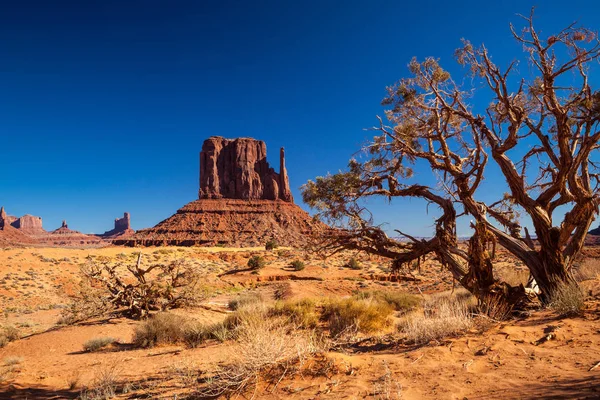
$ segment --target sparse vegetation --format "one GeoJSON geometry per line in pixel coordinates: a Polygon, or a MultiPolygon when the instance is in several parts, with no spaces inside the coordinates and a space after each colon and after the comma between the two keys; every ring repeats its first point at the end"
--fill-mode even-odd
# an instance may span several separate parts
{"type": "Polygon", "coordinates": [[[233,311],[235,311],[241,307],[249,304],[256,303],[264,301],[262,297],[259,293],[247,293],[238,296],[232,299],[228,303],[228,308],[233,311]]]}
{"type": "Polygon", "coordinates": [[[574,283],[569,284],[562,284],[555,292],[551,298],[550,307],[560,315],[563,316],[572,316],[581,314],[585,307],[585,295],[579,286],[574,283]]]}
{"type": "Polygon", "coordinates": [[[207,373],[203,378],[204,384],[199,390],[200,396],[209,398],[223,396],[229,397],[238,394],[242,394],[258,387],[263,379],[267,379],[271,382],[277,382],[285,376],[292,373],[303,364],[307,357],[322,349],[317,338],[306,331],[298,331],[284,321],[270,318],[253,318],[244,320],[238,325],[236,338],[238,345],[228,358],[230,362],[207,373]]]}
{"type": "Polygon", "coordinates": [[[353,297],[359,300],[364,299],[373,299],[387,303],[396,311],[408,311],[416,307],[421,303],[421,299],[417,296],[405,292],[395,291],[371,290],[365,291],[358,291],[353,297]]]}
{"type": "Polygon", "coordinates": [[[230,333],[223,323],[204,324],[200,323],[195,323],[187,326],[183,329],[182,334],[183,341],[189,348],[195,348],[209,340],[213,339],[222,342],[226,340],[230,337],[230,333]]]}
{"type": "Polygon", "coordinates": [[[361,265],[355,257],[352,257],[345,266],[347,268],[354,270],[358,270],[362,269],[361,265]]]}
{"type": "Polygon", "coordinates": [[[115,338],[109,337],[98,337],[100,338],[95,338],[88,341],[84,343],[83,347],[84,351],[89,352],[94,352],[105,348],[117,342],[115,338]]]}
{"type": "Polygon", "coordinates": [[[251,257],[248,261],[247,266],[252,270],[258,270],[264,268],[266,265],[266,261],[262,256],[256,255],[251,257]]]}
{"type": "Polygon", "coordinates": [[[317,311],[315,302],[309,299],[305,299],[297,301],[287,301],[277,302],[270,311],[270,316],[282,316],[287,317],[292,325],[303,328],[313,328],[317,326],[319,319],[319,315],[317,311]]]}
{"type": "Polygon", "coordinates": [[[20,331],[16,328],[13,326],[10,325],[6,326],[1,326],[0,329],[0,348],[4,347],[4,346],[10,342],[17,340],[20,338],[20,331]]]}
{"type": "Polygon", "coordinates": [[[166,312],[160,312],[142,322],[136,327],[132,341],[134,346],[143,348],[152,347],[158,344],[169,344],[181,342],[183,337],[184,328],[187,323],[186,319],[180,316],[166,312]]]}
{"type": "MultiPolygon", "coordinates": [[[[160,263],[152,264],[146,268],[142,268],[142,253],[138,254],[137,264],[124,266],[122,260],[115,263],[109,259],[98,259],[88,258],[88,262],[82,267],[82,272],[85,278],[95,285],[105,287],[105,292],[100,297],[102,306],[109,305],[116,309],[124,307],[126,316],[138,319],[147,315],[151,311],[162,311],[187,305],[194,305],[208,296],[207,290],[199,285],[200,277],[196,269],[182,259],[175,260],[166,264],[160,263]],[[127,269],[131,275],[126,277],[120,276],[120,270],[127,269]],[[131,282],[132,278],[135,283],[131,282]]],[[[96,307],[98,312],[105,312],[104,307],[96,307]]],[[[162,253],[163,248],[154,252],[162,253]]]]}
{"type": "Polygon", "coordinates": [[[434,299],[426,303],[423,310],[407,317],[404,321],[399,324],[399,330],[404,333],[407,341],[418,344],[422,344],[434,340],[438,340],[459,334],[472,327],[473,323],[472,317],[467,303],[462,300],[456,299],[442,298],[440,299],[434,299]]]}
{"type": "Polygon", "coordinates": [[[279,244],[273,239],[266,241],[265,248],[268,252],[269,251],[277,249],[279,246],[279,244]]]}
{"type": "Polygon", "coordinates": [[[304,270],[305,266],[305,264],[303,261],[299,260],[293,260],[290,265],[294,271],[299,271],[304,270]]]}
{"type": "Polygon", "coordinates": [[[391,322],[390,318],[393,312],[393,308],[388,303],[373,299],[361,299],[350,298],[346,299],[332,299],[325,304],[323,308],[322,317],[328,324],[332,337],[349,332],[370,333],[378,332],[389,326],[391,322]]]}

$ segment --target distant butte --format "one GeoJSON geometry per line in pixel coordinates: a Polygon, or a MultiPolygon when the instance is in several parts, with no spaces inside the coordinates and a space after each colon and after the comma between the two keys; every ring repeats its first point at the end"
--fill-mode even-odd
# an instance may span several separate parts
{"type": "Polygon", "coordinates": [[[226,139],[222,137],[213,136],[204,141],[200,155],[199,199],[184,206],[175,214],[152,228],[140,230],[131,239],[115,240],[114,244],[137,245],[179,245],[188,246],[197,245],[262,246],[270,239],[274,239],[281,245],[290,246],[299,245],[306,242],[309,236],[316,230],[322,229],[324,225],[313,220],[310,215],[293,203],[285,161],[285,153],[282,147],[280,151],[279,173],[269,166],[266,158],[267,154],[265,142],[249,138],[226,139]]]}
{"type": "Polygon", "coordinates": [[[106,232],[100,236],[106,239],[112,239],[123,238],[131,236],[136,232],[131,228],[131,220],[130,213],[125,212],[123,218],[116,218],[114,221],[114,229],[106,232]]]}

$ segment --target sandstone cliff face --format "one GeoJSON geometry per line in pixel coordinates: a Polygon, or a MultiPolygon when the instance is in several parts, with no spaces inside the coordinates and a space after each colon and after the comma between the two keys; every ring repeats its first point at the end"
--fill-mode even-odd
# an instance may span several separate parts
{"type": "Polygon", "coordinates": [[[266,143],[250,138],[226,139],[221,137],[211,137],[204,142],[200,156],[200,180],[199,199],[218,199],[222,198],[248,200],[282,200],[288,202],[293,202],[285,165],[285,155],[282,148],[280,154],[280,173],[276,173],[269,165],[266,159],[266,143]]]}

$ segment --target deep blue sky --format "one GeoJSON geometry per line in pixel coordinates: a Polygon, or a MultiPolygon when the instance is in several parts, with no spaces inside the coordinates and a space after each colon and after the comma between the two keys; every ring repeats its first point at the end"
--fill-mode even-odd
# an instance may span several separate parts
{"type": "MultiPolygon", "coordinates": [[[[386,87],[407,74],[406,66],[412,57],[436,56],[452,72],[461,72],[451,56],[463,36],[476,43],[484,42],[500,65],[505,65],[521,49],[510,36],[508,23],[522,23],[515,13],[528,13],[531,6],[537,4],[538,27],[551,33],[576,20],[593,29],[599,29],[600,5],[594,1],[439,1],[417,2],[385,1],[136,1],[132,0],[40,1],[0,1],[0,202],[12,216],[28,213],[43,217],[45,229],[56,229],[64,218],[74,230],[99,233],[112,228],[112,219],[130,211],[134,229],[152,226],[197,197],[198,156],[203,140],[213,134],[228,137],[248,136],[267,141],[270,162],[277,168],[278,147],[285,146],[292,189],[298,203],[302,202],[298,188],[309,179],[344,168],[349,158],[371,134],[362,129],[375,124],[375,116],[384,113],[380,103],[386,87]]],[[[404,200],[387,207],[375,203],[376,219],[417,235],[429,235],[431,222],[420,202],[404,200]]],[[[489,179],[489,195],[501,192],[503,188],[494,189],[494,179],[489,179]]]]}

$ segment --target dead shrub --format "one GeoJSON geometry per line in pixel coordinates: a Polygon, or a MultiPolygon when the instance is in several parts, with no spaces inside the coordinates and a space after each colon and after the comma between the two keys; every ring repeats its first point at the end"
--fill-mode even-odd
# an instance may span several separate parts
{"type": "Polygon", "coordinates": [[[183,333],[187,322],[185,318],[177,315],[165,312],[161,312],[142,322],[136,327],[132,341],[135,347],[147,348],[160,344],[171,344],[183,341],[183,333]]]}
{"type": "Polygon", "coordinates": [[[118,377],[120,372],[116,365],[112,365],[103,368],[97,371],[90,387],[83,390],[80,394],[79,400],[101,400],[110,399],[116,397],[118,389],[118,377]]]}
{"type": "Polygon", "coordinates": [[[398,325],[399,330],[404,333],[407,341],[417,344],[422,344],[447,337],[456,335],[472,327],[473,321],[468,305],[465,301],[444,299],[444,300],[435,299],[426,303],[423,310],[413,315],[408,317],[398,325]]]}
{"type": "Polygon", "coordinates": [[[393,309],[388,303],[373,299],[362,299],[348,298],[350,299],[331,300],[324,305],[322,313],[322,318],[328,323],[331,335],[336,336],[353,329],[361,333],[372,333],[380,331],[390,325],[390,317],[393,313],[393,309]]]}
{"type": "Polygon", "coordinates": [[[184,306],[194,305],[207,297],[209,292],[199,285],[200,276],[195,268],[184,260],[175,260],[168,263],[158,263],[150,264],[146,269],[142,268],[142,253],[139,253],[136,264],[125,265],[126,261],[119,259],[115,262],[107,257],[95,258],[89,257],[87,263],[82,267],[81,271],[85,278],[94,286],[99,286],[105,288],[102,298],[105,303],[115,309],[124,308],[127,316],[138,319],[147,316],[150,311],[163,311],[184,306]],[[123,275],[120,270],[126,270],[130,274],[123,275]]]}
{"type": "Polygon", "coordinates": [[[573,282],[573,283],[564,284],[560,285],[550,298],[550,303],[549,301],[550,308],[557,312],[561,316],[569,316],[580,315],[583,311],[585,307],[585,295],[577,283],[573,282]]]}
{"type": "Polygon", "coordinates": [[[278,382],[287,374],[292,373],[295,369],[300,367],[309,355],[322,350],[317,339],[309,331],[297,331],[294,326],[281,319],[262,318],[243,320],[237,328],[237,345],[233,348],[229,363],[221,366],[210,372],[203,379],[204,384],[199,391],[200,397],[212,397],[239,395],[259,386],[263,379],[276,386],[278,382]]]}
{"type": "Polygon", "coordinates": [[[270,316],[283,316],[288,318],[293,325],[303,328],[313,328],[317,326],[319,319],[319,315],[316,309],[316,305],[314,301],[309,299],[304,299],[297,301],[289,301],[277,302],[270,311],[270,316]]]}

